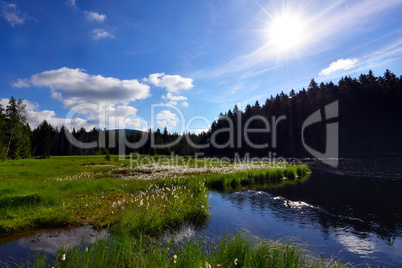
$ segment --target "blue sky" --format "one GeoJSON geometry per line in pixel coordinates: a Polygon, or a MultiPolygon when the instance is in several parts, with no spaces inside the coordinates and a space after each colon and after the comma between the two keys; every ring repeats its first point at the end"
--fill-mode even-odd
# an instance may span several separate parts
{"type": "Polygon", "coordinates": [[[357,76],[372,69],[375,75],[382,75],[388,68],[400,77],[402,73],[402,1],[389,0],[385,1],[236,1],[230,0],[176,1],[85,1],[81,0],[55,1],[48,0],[26,1],[0,0],[0,101],[4,106],[11,96],[24,99],[27,105],[27,117],[31,127],[35,127],[45,119],[55,126],[113,128],[120,127],[141,129],[166,127],[171,131],[199,131],[208,127],[217,116],[238,104],[242,107],[265,99],[282,91],[288,94],[291,89],[300,90],[314,77],[317,81],[338,81],[342,75],[357,76]]]}

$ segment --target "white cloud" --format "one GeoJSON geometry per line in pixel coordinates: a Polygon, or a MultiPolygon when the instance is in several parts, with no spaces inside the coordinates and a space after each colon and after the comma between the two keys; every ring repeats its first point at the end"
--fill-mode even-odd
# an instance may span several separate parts
{"type": "Polygon", "coordinates": [[[346,70],[350,69],[354,67],[358,60],[355,58],[351,58],[353,59],[347,58],[349,59],[340,59],[336,61],[331,63],[328,68],[323,69],[319,74],[320,76],[324,75],[328,75],[335,72],[339,70],[346,70]]]}
{"type": "Polygon", "coordinates": [[[116,129],[124,129],[129,128],[142,129],[148,127],[148,123],[142,118],[136,115],[137,109],[131,106],[127,105],[120,105],[116,106],[112,104],[108,105],[107,104],[104,106],[98,106],[96,110],[91,110],[80,112],[81,113],[86,113],[86,117],[88,121],[101,128],[116,129]]]}
{"type": "Polygon", "coordinates": [[[168,92],[166,96],[164,95],[161,97],[164,99],[166,99],[170,101],[166,103],[166,105],[177,106],[177,105],[179,101],[184,101],[180,104],[183,105],[181,106],[188,107],[187,97],[183,96],[173,95],[172,93],[168,92]]]}
{"type": "Polygon", "coordinates": [[[10,99],[2,98],[4,99],[0,99],[0,106],[1,104],[4,110],[8,104],[9,100],[10,99]]]}
{"type": "Polygon", "coordinates": [[[166,88],[167,91],[171,93],[177,93],[181,90],[187,90],[192,88],[193,87],[192,83],[194,79],[188,78],[184,78],[178,75],[166,75],[163,73],[156,73],[149,75],[149,77],[148,78],[144,78],[143,81],[148,82],[158,87],[162,87],[166,88]]]}
{"type": "MultiPolygon", "coordinates": [[[[135,79],[127,80],[121,80],[117,78],[88,74],[85,70],[63,67],[59,69],[49,70],[35,74],[27,78],[21,78],[11,83],[12,86],[20,88],[25,87],[30,87],[34,89],[40,87],[48,87],[51,91],[51,97],[63,103],[65,108],[72,109],[80,105],[90,105],[81,109],[75,113],[74,118],[66,119],[56,117],[55,111],[46,110],[40,111],[37,105],[32,105],[27,109],[31,126],[35,127],[45,119],[51,124],[55,126],[67,125],[71,123],[73,127],[83,127],[87,129],[95,127],[117,128],[126,127],[140,129],[148,129],[148,123],[137,115],[137,109],[129,105],[130,102],[150,97],[150,86],[143,83],[135,79]],[[105,108],[94,108],[93,104],[106,104],[105,108]]],[[[167,110],[164,110],[158,114],[155,121],[157,126],[171,129],[176,127],[179,121],[177,115],[167,110]]],[[[169,100],[168,105],[180,106],[188,107],[187,97],[168,92],[163,98],[169,100]]]]}
{"type": "Polygon", "coordinates": [[[183,96],[174,96],[172,93],[168,92],[166,96],[162,96],[162,98],[167,99],[174,101],[182,101],[187,100],[187,97],[183,96]]]}
{"type": "Polygon", "coordinates": [[[128,103],[128,102],[147,98],[149,95],[149,86],[141,83],[137,79],[125,80],[121,80],[117,78],[109,77],[104,77],[100,75],[93,75],[87,74],[83,69],[72,69],[65,67],[58,69],[46,71],[33,75],[28,79],[20,79],[11,84],[16,87],[28,86],[43,87],[49,87],[52,91],[52,97],[64,102],[65,107],[70,108],[75,105],[86,102],[95,103],[102,101],[114,104],[119,103],[128,103]]]}
{"type": "Polygon", "coordinates": [[[115,107],[114,105],[109,105],[108,110],[113,113],[114,116],[121,116],[126,117],[135,115],[137,111],[137,109],[131,106],[123,105],[115,107]]]}
{"type": "Polygon", "coordinates": [[[170,130],[176,127],[178,122],[179,122],[179,119],[176,114],[168,110],[164,110],[157,114],[156,118],[156,122],[159,128],[163,128],[165,127],[169,130],[170,130]]]}
{"type": "Polygon", "coordinates": [[[115,36],[111,33],[108,32],[103,29],[97,28],[99,29],[96,29],[91,32],[93,39],[97,40],[109,38],[115,38],[115,36]]]}
{"type": "Polygon", "coordinates": [[[29,81],[26,79],[19,79],[15,82],[13,82],[10,84],[14,87],[21,88],[25,88],[30,87],[29,81]]]}
{"type": "Polygon", "coordinates": [[[202,128],[194,130],[194,134],[198,135],[204,132],[207,133],[209,130],[209,128],[202,128]]]}
{"type": "Polygon", "coordinates": [[[170,101],[165,104],[161,103],[163,105],[173,106],[177,106],[178,102],[177,104],[177,101],[170,101]]]}
{"type": "Polygon", "coordinates": [[[148,82],[158,87],[164,87],[169,92],[161,97],[170,101],[166,104],[168,105],[177,106],[178,102],[182,101],[182,106],[186,107],[189,105],[186,101],[188,97],[177,95],[172,94],[174,93],[178,94],[180,90],[187,90],[193,87],[192,83],[193,79],[189,78],[184,78],[178,75],[166,75],[163,73],[155,73],[148,76],[150,77],[142,79],[144,82],[148,82]]]}
{"type": "MultiPolygon", "coordinates": [[[[56,112],[52,110],[39,110],[40,106],[27,100],[22,100],[26,106],[26,111],[27,121],[32,129],[35,128],[45,120],[54,127],[61,128],[62,125],[66,126],[71,130],[73,128],[78,129],[82,127],[89,130],[95,127],[100,128],[114,129],[118,128],[122,129],[131,128],[142,130],[148,128],[148,123],[143,118],[136,116],[137,109],[131,106],[125,105],[114,106],[116,105],[97,106],[97,110],[88,109],[84,111],[81,110],[75,115],[80,117],[64,118],[56,117],[56,112]]],[[[8,99],[0,99],[0,103],[5,109],[9,101],[8,99]]]]}
{"type": "Polygon", "coordinates": [[[89,21],[97,21],[101,22],[105,20],[107,19],[105,18],[107,18],[105,14],[101,14],[96,12],[90,11],[85,11],[86,16],[89,21]]]}
{"type": "Polygon", "coordinates": [[[16,25],[20,25],[24,24],[26,20],[33,19],[26,14],[19,11],[16,4],[7,3],[3,1],[0,1],[0,10],[1,14],[10,24],[13,28],[16,25]]]}

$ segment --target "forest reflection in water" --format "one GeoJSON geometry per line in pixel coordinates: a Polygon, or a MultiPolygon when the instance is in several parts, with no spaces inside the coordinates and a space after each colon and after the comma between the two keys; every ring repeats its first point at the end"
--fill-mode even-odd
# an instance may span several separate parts
{"type": "Polygon", "coordinates": [[[255,185],[222,191],[212,191],[210,200],[212,216],[204,230],[212,236],[218,236],[244,228],[259,236],[270,239],[282,239],[286,237],[297,238],[298,242],[310,244],[313,250],[326,252],[327,256],[339,256],[346,262],[350,261],[355,264],[367,263],[383,265],[402,265],[402,258],[398,252],[402,252],[402,186],[402,180],[351,176],[320,172],[316,171],[312,173],[310,177],[290,182],[268,185],[255,185]]]}

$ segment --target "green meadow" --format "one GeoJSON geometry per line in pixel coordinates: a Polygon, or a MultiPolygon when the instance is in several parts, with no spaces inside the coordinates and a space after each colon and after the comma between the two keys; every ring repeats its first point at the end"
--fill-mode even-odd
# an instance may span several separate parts
{"type": "MultiPolygon", "coordinates": [[[[189,157],[177,157],[136,155],[135,158],[112,156],[109,162],[102,156],[79,156],[53,157],[45,159],[30,159],[5,161],[0,163],[0,236],[21,231],[53,227],[71,227],[90,224],[98,228],[107,228],[113,234],[109,239],[99,241],[88,249],[79,246],[71,249],[60,248],[58,257],[53,265],[64,267],[117,267],[148,267],[152,266],[207,267],[296,267],[300,266],[325,267],[336,267],[340,265],[337,261],[315,259],[298,245],[281,242],[271,242],[253,239],[243,234],[229,236],[214,244],[197,239],[189,239],[184,242],[162,242],[157,238],[165,229],[177,227],[184,223],[196,223],[203,222],[209,217],[208,202],[208,190],[213,189],[228,191],[250,189],[256,184],[263,184],[272,187],[302,179],[311,172],[306,165],[294,166],[284,163],[256,163],[250,164],[232,163],[210,159],[197,159],[189,157]]],[[[21,266],[41,267],[50,264],[45,256],[39,256],[31,263],[22,263],[21,266]]]]}

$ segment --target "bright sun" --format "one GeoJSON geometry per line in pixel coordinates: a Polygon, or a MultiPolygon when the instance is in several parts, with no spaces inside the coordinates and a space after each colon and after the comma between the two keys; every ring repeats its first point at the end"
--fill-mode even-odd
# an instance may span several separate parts
{"type": "Polygon", "coordinates": [[[286,52],[290,50],[296,51],[297,49],[301,48],[307,39],[307,28],[305,23],[302,18],[296,15],[288,14],[283,14],[273,19],[272,18],[272,22],[269,26],[268,31],[269,44],[274,48],[276,52],[286,52]]]}

